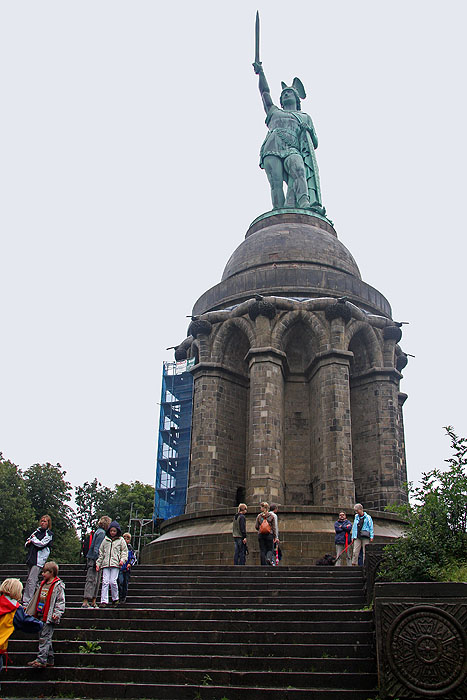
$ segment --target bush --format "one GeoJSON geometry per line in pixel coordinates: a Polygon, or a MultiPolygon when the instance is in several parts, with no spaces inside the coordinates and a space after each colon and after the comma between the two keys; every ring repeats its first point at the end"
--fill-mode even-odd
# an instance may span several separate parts
{"type": "Polygon", "coordinates": [[[444,429],[450,438],[454,456],[446,461],[449,465],[446,470],[435,469],[423,474],[420,487],[408,486],[409,500],[407,504],[389,507],[406,518],[405,536],[385,548],[380,579],[394,582],[465,580],[467,563],[467,439],[458,437],[450,425],[444,429]]]}

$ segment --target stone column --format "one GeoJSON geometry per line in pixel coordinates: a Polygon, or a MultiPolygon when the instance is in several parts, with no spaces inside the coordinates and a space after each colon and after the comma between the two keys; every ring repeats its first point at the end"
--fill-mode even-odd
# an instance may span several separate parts
{"type": "Polygon", "coordinates": [[[307,373],[310,378],[310,398],[312,473],[314,497],[314,505],[331,505],[335,508],[347,507],[353,504],[355,496],[352,463],[350,403],[349,376],[349,363],[352,353],[347,351],[332,350],[317,355],[311,364],[307,373]]]}
{"type": "Polygon", "coordinates": [[[273,501],[284,504],[283,436],[284,422],[284,387],[283,364],[286,354],[271,347],[253,348],[248,352],[250,383],[249,421],[248,456],[246,490],[246,501],[254,509],[262,500],[273,501]]]}
{"type": "Polygon", "coordinates": [[[192,430],[190,468],[187,495],[186,513],[228,507],[235,507],[237,490],[244,487],[245,479],[248,379],[215,363],[200,363],[193,368],[194,382],[192,430]]]}
{"type": "Polygon", "coordinates": [[[399,392],[400,373],[395,369],[389,368],[374,368],[367,373],[351,380],[352,434],[356,496],[366,509],[384,510],[385,506],[393,502],[400,503],[407,499],[403,485],[406,480],[405,453],[404,445],[401,441],[403,434],[401,403],[399,392]]]}

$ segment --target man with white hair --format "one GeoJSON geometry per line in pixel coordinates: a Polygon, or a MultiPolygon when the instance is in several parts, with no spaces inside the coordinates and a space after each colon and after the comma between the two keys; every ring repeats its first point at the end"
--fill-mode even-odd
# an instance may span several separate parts
{"type": "Polygon", "coordinates": [[[363,562],[365,558],[365,549],[368,542],[372,542],[374,538],[374,530],[373,521],[370,515],[363,510],[363,505],[359,503],[354,505],[355,517],[352,528],[352,537],[353,547],[352,566],[357,566],[360,550],[363,549],[363,562]]]}

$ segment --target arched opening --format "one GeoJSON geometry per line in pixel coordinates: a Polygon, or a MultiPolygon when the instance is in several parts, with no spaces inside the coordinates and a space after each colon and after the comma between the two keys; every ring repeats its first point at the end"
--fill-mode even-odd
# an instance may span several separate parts
{"type": "Polygon", "coordinates": [[[310,393],[309,382],[305,373],[315,354],[316,341],[310,325],[299,319],[288,330],[284,336],[282,346],[286,354],[288,369],[284,389],[284,499],[287,504],[302,505],[313,505],[314,501],[313,494],[310,433],[311,429],[310,400],[310,393]]]}
{"type": "Polygon", "coordinates": [[[379,390],[378,383],[368,374],[372,367],[371,350],[371,340],[367,329],[362,328],[354,334],[349,344],[348,348],[353,354],[350,364],[350,400],[351,418],[352,460],[356,498],[358,502],[362,502],[366,508],[374,507],[371,495],[379,488],[380,472],[379,451],[376,447],[379,441],[380,422],[378,394],[379,390]]]}

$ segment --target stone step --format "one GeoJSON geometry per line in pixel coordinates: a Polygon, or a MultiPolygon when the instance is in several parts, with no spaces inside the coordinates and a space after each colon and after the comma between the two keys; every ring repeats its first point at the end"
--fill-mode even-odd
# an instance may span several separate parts
{"type": "MultiPolygon", "coordinates": [[[[226,590],[230,589],[249,590],[256,590],[260,588],[264,590],[300,590],[315,589],[339,591],[361,591],[361,580],[351,580],[342,582],[334,581],[301,579],[285,580],[267,580],[263,579],[241,580],[231,580],[223,582],[193,578],[182,581],[176,580],[150,579],[146,580],[133,575],[130,580],[132,590],[145,590],[149,587],[153,589],[167,589],[184,591],[194,589],[226,590]]],[[[83,590],[85,579],[79,580],[67,580],[63,578],[67,591],[83,590]]]]}
{"type": "MultiPolygon", "coordinates": [[[[51,696],[175,700],[258,700],[258,695],[267,694],[268,700],[369,700],[375,696],[376,681],[372,614],[364,608],[362,569],[314,567],[208,567],[138,566],[133,570],[127,602],[122,606],[86,610],[81,608],[85,573],[83,565],[63,565],[60,570],[67,592],[67,610],[54,635],[55,669],[33,669],[26,665],[37,654],[37,638],[15,633],[9,647],[12,663],[3,681],[3,697],[46,698],[51,696]],[[80,653],[78,648],[86,642],[98,642],[101,653],[80,653]]],[[[25,567],[0,568],[1,577],[16,575],[25,581],[25,567]]]]}
{"type": "MultiPolygon", "coordinates": [[[[199,611],[207,609],[218,610],[254,610],[261,609],[271,615],[286,608],[297,613],[320,610],[327,611],[345,611],[362,610],[364,606],[364,600],[359,601],[357,605],[353,603],[342,603],[340,598],[335,599],[320,603],[313,600],[309,603],[291,603],[285,604],[280,597],[272,603],[267,599],[261,602],[243,602],[239,604],[237,599],[221,602],[196,602],[190,601],[189,605],[185,602],[172,602],[169,597],[162,602],[149,602],[145,601],[133,603],[130,596],[124,604],[119,604],[118,609],[124,609],[135,611],[140,610],[144,604],[144,609],[153,610],[163,610],[167,609],[182,610],[190,609],[199,611]]],[[[81,609],[82,598],[71,601],[67,600],[67,609],[81,609]]],[[[106,610],[101,607],[102,612],[106,610]]]]}
{"type": "MultiPolygon", "coordinates": [[[[235,609],[229,608],[217,609],[172,608],[161,609],[137,608],[130,608],[124,604],[114,608],[84,609],[80,607],[76,608],[67,607],[63,620],[70,624],[69,620],[81,619],[83,627],[89,625],[105,625],[110,619],[127,620],[134,621],[136,614],[138,621],[147,620],[212,620],[257,621],[270,622],[270,610],[256,609],[235,609]]],[[[372,623],[372,612],[368,610],[315,610],[311,609],[300,613],[300,621],[367,621],[372,623]]],[[[274,621],[293,621],[297,620],[296,609],[290,610],[284,606],[275,611],[274,621]]]]}
{"type": "MultiPolygon", "coordinates": [[[[272,664],[268,671],[252,671],[218,670],[211,667],[204,669],[178,668],[138,669],[135,675],[135,668],[127,668],[123,657],[122,665],[118,670],[118,680],[122,682],[149,685],[160,682],[163,671],[163,680],[166,685],[177,685],[188,683],[201,686],[209,675],[209,684],[227,687],[231,685],[253,687],[260,684],[264,686],[312,688],[342,688],[342,674],[315,671],[303,672],[275,669],[272,664]]],[[[19,682],[39,679],[44,682],[65,680],[80,683],[89,679],[90,672],[89,668],[75,666],[38,669],[27,667],[8,667],[8,680],[19,682]]],[[[375,673],[365,673],[345,672],[345,684],[347,688],[374,689],[376,682],[375,673]]],[[[113,684],[116,679],[115,668],[106,668],[99,665],[93,669],[92,673],[97,675],[102,684],[113,684]]],[[[288,661],[284,659],[285,669],[288,661]]]]}
{"type": "MultiPolygon", "coordinates": [[[[299,610],[304,608],[315,609],[323,608],[328,609],[336,609],[340,608],[347,609],[363,608],[365,604],[364,596],[354,597],[350,600],[348,596],[340,597],[296,596],[297,597],[281,596],[253,596],[245,597],[237,596],[233,597],[213,596],[198,597],[192,596],[189,600],[183,596],[167,596],[128,597],[124,605],[129,608],[134,607],[138,608],[143,607],[152,608],[167,607],[214,607],[218,605],[231,608],[264,607],[273,608],[274,606],[295,608],[299,610]]],[[[67,599],[68,607],[81,607],[82,597],[75,596],[67,599]]]]}
{"type": "MultiPolygon", "coordinates": [[[[245,656],[258,657],[268,656],[273,659],[281,659],[290,657],[323,658],[372,658],[374,654],[372,644],[357,643],[352,645],[321,641],[313,644],[294,643],[290,644],[284,644],[273,641],[266,643],[250,643],[246,634],[242,640],[246,645],[245,656]]],[[[239,648],[238,642],[228,642],[216,643],[201,641],[196,643],[180,641],[165,641],[161,647],[165,654],[171,654],[175,657],[187,655],[220,656],[238,656],[239,648]]],[[[143,663],[146,654],[154,654],[154,641],[106,641],[99,640],[103,654],[121,655],[134,654],[139,655],[143,663]]],[[[32,654],[32,659],[37,651],[37,639],[20,640],[12,638],[9,645],[9,652],[12,656],[18,652],[26,652],[32,654]]],[[[54,648],[57,659],[57,666],[62,653],[68,653],[78,654],[78,648],[84,641],[70,640],[62,640],[54,638],[54,648]]],[[[87,636],[85,641],[93,641],[87,636]]]]}
{"type": "MultiPolygon", "coordinates": [[[[362,700],[362,689],[335,688],[302,688],[259,686],[250,688],[243,686],[217,686],[208,684],[198,685],[189,684],[177,685],[126,683],[103,684],[96,682],[50,681],[29,681],[25,682],[3,681],[2,684],[5,691],[5,697],[41,698],[41,700],[54,700],[58,697],[79,699],[83,698],[99,698],[103,700],[115,700],[119,698],[166,700],[224,700],[256,700],[260,697],[265,697],[269,700],[362,700]],[[44,689],[48,694],[44,695],[44,689]]],[[[376,689],[364,691],[363,698],[370,700],[376,696],[376,689]]]]}
{"type": "MultiPolygon", "coordinates": [[[[150,641],[161,644],[165,642],[172,641],[215,643],[241,643],[245,636],[244,632],[227,630],[179,630],[161,629],[153,630],[131,629],[120,630],[110,629],[76,629],[57,627],[54,633],[54,640],[64,640],[72,638],[77,641],[85,640],[94,641],[119,641],[123,642],[140,641],[150,641]]],[[[299,631],[301,644],[348,644],[350,649],[355,639],[355,632],[327,631],[299,631]]],[[[296,632],[282,631],[282,626],[280,631],[267,631],[267,635],[272,642],[280,644],[293,644],[296,639],[296,632]]],[[[248,637],[249,643],[260,643],[265,635],[265,631],[248,630],[248,637]]],[[[373,640],[373,633],[368,631],[360,631],[358,638],[360,644],[371,644],[373,640]]]]}
{"type": "MultiPolygon", "coordinates": [[[[277,567],[273,567],[254,565],[249,565],[240,567],[231,565],[159,565],[138,564],[136,568],[141,572],[157,573],[159,575],[166,573],[170,575],[177,575],[184,572],[188,573],[193,571],[210,575],[217,575],[223,572],[232,573],[243,575],[249,572],[261,571],[270,572],[296,573],[301,574],[305,572],[317,573],[320,575],[333,575],[340,571],[344,575],[353,575],[362,574],[362,569],[359,567],[348,567],[344,566],[340,567],[314,566],[286,566],[281,564],[277,567]]],[[[60,569],[62,573],[71,572],[81,572],[85,571],[85,562],[77,564],[60,564],[60,569]]],[[[1,568],[5,575],[13,570],[24,572],[26,568],[24,564],[18,563],[14,564],[2,564],[1,568]]]]}
{"type": "MultiPolygon", "coordinates": [[[[247,631],[257,629],[258,625],[257,621],[247,621],[240,619],[219,619],[203,620],[188,618],[182,620],[172,619],[163,619],[159,616],[153,619],[138,619],[138,630],[145,630],[195,630],[210,631],[214,630],[223,631],[247,631]]],[[[372,631],[373,627],[372,619],[356,620],[345,621],[341,619],[335,620],[318,620],[306,621],[302,619],[290,620],[281,620],[281,630],[288,632],[315,631],[319,632],[330,631],[353,632],[357,634],[361,631],[372,631]]],[[[102,628],[116,630],[134,629],[134,618],[107,618],[86,617],[72,618],[66,613],[61,622],[61,630],[65,628],[71,630],[88,629],[92,626],[98,629],[102,628]]]]}
{"type": "MultiPolygon", "coordinates": [[[[306,657],[293,657],[271,658],[271,656],[234,656],[192,655],[144,654],[145,668],[156,669],[176,668],[193,669],[205,669],[214,668],[226,670],[242,670],[289,671],[333,673],[367,673],[369,667],[373,662],[372,658],[350,658],[343,660],[339,658],[323,657],[310,658],[306,657]]],[[[122,654],[89,654],[61,653],[59,658],[60,666],[68,666],[116,668],[120,668],[122,663],[122,654]]],[[[14,667],[26,666],[31,659],[31,653],[24,651],[15,651],[14,656],[14,667]]],[[[125,654],[124,659],[125,667],[133,669],[141,667],[141,657],[137,654],[125,654]]]]}
{"type": "MultiPolygon", "coordinates": [[[[132,570],[132,575],[147,580],[154,578],[165,580],[204,580],[208,581],[239,580],[246,580],[250,579],[261,580],[265,578],[295,580],[308,580],[337,581],[362,580],[362,570],[358,567],[317,567],[313,572],[302,568],[289,571],[279,567],[232,567],[220,572],[202,571],[187,569],[179,572],[169,571],[164,572],[157,567],[151,570],[143,571],[139,565],[132,570]]],[[[85,580],[86,570],[82,564],[75,570],[64,569],[64,565],[60,565],[60,576],[64,581],[75,580],[85,580]]],[[[6,570],[2,564],[3,577],[27,578],[27,567],[21,566],[6,570]]]]}

